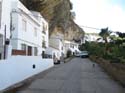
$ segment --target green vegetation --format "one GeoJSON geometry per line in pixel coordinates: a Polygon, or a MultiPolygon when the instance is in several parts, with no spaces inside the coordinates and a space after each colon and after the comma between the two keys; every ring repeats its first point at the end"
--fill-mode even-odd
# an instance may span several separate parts
{"type": "Polygon", "coordinates": [[[84,50],[85,49],[89,51],[90,55],[92,55],[103,58],[109,60],[111,61],[109,62],[121,63],[125,63],[125,44],[124,46],[125,40],[125,33],[117,32],[115,33],[118,35],[111,35],[111,33],[108,29],[107,27],[106,29],[102,29],[100,33],[99,34],[102,38],[104,41],[105,42],[87,42],[81,46],[80,47],[81,50],[84,50]],[[110,42],[108,42],[108,38],[110,38],[110,42]]]}

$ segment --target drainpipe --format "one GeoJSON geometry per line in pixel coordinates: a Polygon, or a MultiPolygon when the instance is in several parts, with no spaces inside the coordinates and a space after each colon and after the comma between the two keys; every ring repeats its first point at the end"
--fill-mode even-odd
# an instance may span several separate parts
{"type": "Polygon", "coordinates": [[[6,59],[6,24],[4,27],[4,59],[6,59]]]}

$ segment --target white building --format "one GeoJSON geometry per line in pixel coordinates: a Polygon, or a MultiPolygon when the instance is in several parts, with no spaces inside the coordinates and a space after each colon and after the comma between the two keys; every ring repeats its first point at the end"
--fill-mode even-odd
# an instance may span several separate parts
{"type": "Polygon", "coordinates": [[[7,48],[4,47],[5,43],[5,40],[10,38],[10,17],[11,9],[11,5],[10,1],[12,0],[0,0],[0,59],[3,59],[5,56],[5,52],[8,52],[4,50],[7,48]]]}
{"type": "Polygon", "coordinates": [[[73,53],[71,54],[74,55],[80,52],[79,48],[79,44],[74,42],[75,41],[69,41],[65,40],[65,55],[66,55],[68,50],[69,50],[73,53]]]}
{"type": "MultiPolygon", "coordinates": [[[[49,44],[49,39],[48,41],[49,37],[48,39],[49,35],[48,30],[48,25],[47,21],[43,18],[39,12],[31,11],[33,14],[36,19],[37,17],[37,21],[38,19],[40,24],[41,23],[42,39],[42,56],[44,57],[46,53],[46,49],[48,48],[49,44]]],[[[41,33],[40,32],[40,34],[41,34],[41,33]]]]}
{"type": "Polygon", "coordinates": [[[87,41],[90,42],[97,41],[98,37],[99,38],[101,37],[96,33],[86,33],[84,37],[84,44],[86,40],[87,41]]]}
{"type": "MultiPolygon", "coordinates": [[[[48,24],[40,14],[41,13],[30,11],[18,0],[2,0],[2,9],[5,9],[1,12],[2,14],[2,19],[1,23],[3,27],[1,28],[1,36],[5,34],[3,33],[6,25],[6,34],[7,32],[6,38],[10,39],[10,43],[12,46],[12,54],[15,55],[25,55],[34,56],[41,55],[45,50],[48,46],[48,24]]],[[[1,46],[5,44],[3,42],[3,44],[1,46]]]]}
{"type": "Polygon", "coordinates": [[[46,52],[48,52],[46,53],[52,55],[53,58],[55,56],[59,61],[61,57],[64,57],[64,43],[63,36],[62,35],[58,33],[58,35],[53,34],[50,38],[49,41],[49,49],[48,47],[46,52]]]}
{"type": "Polygon", "coordinates": [[[18,84],[27,79],[48,69],[52,67],[53,67],[53,60],[51,59],[42,59],[42,57],[38,55],[41,55],[43,51],[45,51],[48,46],[48,24],[40,14],[41,13],[35,12],[30,12],[20,1],[16,0],[0,0],[0,59],[4,59],[5,58],[7,60],[0,60],[0,70],[1,75],[0,80],[3,82],[0,82],[0,92],[2,92],[5,90],[10,88],[11,87],[15,86],[15,84],[18,84]],[[15,55],[26,55],[24,56],[12,56],[12,54],[15,55]],[[5,43],[6,40],[6,49],[5,46],[4,48],[5,43]],[[7,41],[10,41],[10,43],[8,42],[7,41]],[[28,55],[30,56],[25,56],[28,55]],[[44,45],[43,43],[44,41],[44,45]]]}

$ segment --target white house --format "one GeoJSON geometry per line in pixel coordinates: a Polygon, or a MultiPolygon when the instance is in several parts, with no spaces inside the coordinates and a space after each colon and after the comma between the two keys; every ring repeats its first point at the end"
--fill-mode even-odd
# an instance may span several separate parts
{"type": "Polygon", "coordinates": [[[53,66],[53,60],[51,59],[43,59],[41,56],[42,52],[45,51],[48,46],[48,24],[40,14],[41,13],[30,11],[18,0],[0,0],[0,59],[6,59],[4,60],[0,60],[0,70],[1,75],[0,80],[3,82],[0,82],[0,92],[5,89],[5,90],[11,87],[13,88],[13,84],[14,85],[30,77],[48,69],[53,66]],[[44,46],[43,44],[44,41],[44,46]]]}
{"type": "MultiPolygon", "coordinates": [[[[40,24],[41,23],[42,39],[42,56],[45,57],[46,51],[49,45],[49,37],[48,39],[49,36],[48,25],[47,21],[43,18],[39,12],[31,11],[33,14],[36,19],[37,17],[37,21],[38,19],[40,24]]],[[[41,34],[41,33],[40,32],[40,34],[41,34]]]]}
{"type": "Polygon", "coordinates": [[[48,24],[42,16],[38,12],[30,11],[18,0],[2,0],[0,4],[2,8],[1,9],[1,18],[0,41],[0,57],[3,57],[4,55],[4,47],[2,46],[6,45],[4,43],[5,40],[4,39],[5,37],[8,41],[8,39],[10,40],[10,44],[12,47],[12,55],[23,55],[34,56],[41,55],[45,51],[48,46],[48,24]],[[5,32],[6,30],[6,34],[5,32]]]}
{"type": "Polygon", "coordinates": [[[63,37],[59,32],[58,35],[56,34],[51,35],[50,39],[49,40],[49,49],[48,47],[46,53],[52,55],[53,58],[55,56],[59,61],[61,57],[64,57],[64,42],[63,37]]]}
{"type": "Polygon", "coordinates": [[[45,52],[45,48],[48,47],[48,25],[47,23],[39,13],[35,12],[30,12],[23,4],[18,1],[18,2],[13,3],[12,14],[12,27],[14,30],[12,32],[12,40],[11,38],[12,48],[14,49],[13,51],[19,50],[23,50],[26,51],[26,55],[35,55],[33,56],[41,55],[44,50],[45,52]]]}
{"type": "Polygon", "coordinates": [[[76,54],[80,52],[79,48],[79,44],[73,41],[68,41],[66,40],[64,41],[65,45],[65,55],[66,55],[68,50],[70,50],[72,53],[72,55],[76,54]]]}

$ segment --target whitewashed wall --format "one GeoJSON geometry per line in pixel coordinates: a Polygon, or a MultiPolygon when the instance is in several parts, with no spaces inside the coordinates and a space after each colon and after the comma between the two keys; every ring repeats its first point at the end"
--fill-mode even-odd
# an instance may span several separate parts
{"type": "MultiPolygon", "coordinates": [[[[11,41],[13,48],[13,49],[17,49],[20,50],[21,48],[21,44],[25,44],[29,46],[36,47],[38,47],[38,51],[43,50],[41,49],[42,47],[42,35],[41,26],[38,20],[35,19],[35,17],[33,17],[33,15],[23,4],[18,1],[19,2],[12,2],[12,9],[17,11],[18,12],[13,12],[12,15],[13,25],[15,29],[14,30],[12,34],[13,34],[12,39],[12,43],[11,41]],[[26,31],[23,31],[22,19],[24,19],[26,22],[26,31]],[[38,29],[37,30],[37,36],[34,35],[34,28],[38,29]],[[26,13],[24,13],[18,10],[21,10],[25,12],[26,13]],[[28,16],[26,15],[27,13],[28,15],[28,16]]],[[[38,53],[41,54],[41,53],[42,52],[38,53]]]]}
{"type": "Polygon", "coordinates": [[[1,14],[1,18],[0,22],[1,22],[0,30],[0,34],[3,36],[1,39],[0,46],[0,52],[2,56],[1,56],[3,60],[4,53],[3,48],[4,42],[4,38],[3,38],[5,36],[5,31],[6,33],[6,38],[9,39],[10,37],[10,18],[11,6],[10,8],[11,4],[10,1],[12,0],[0,0],[0,1],[2,5],[1,9],[2,13],[1,14]]]}
{"type": "Polygon", "coordinates": [[[1,34],[2,32],[4,36],[5,26],[6,24],[6,38],[9,38],[10,36],[10,15],[11,9],[11,5],[10,1],[12,0],[2,0],[2,10],[1,23],[1,34]]]}
{"type": "Polygon", "coordinates": [[[14,57],[9,58],[11,59],[5,60],[0,61],[0,75],[1,73],[0,78],[0,90],[2,90],[11,86],[14,84],[15,84],[32,76],[50,68],[53,66],[53,60],[51,59],[43,59],[39,56],[40,57],[31,56],[33,57],[28,56],[30,57],[20,56],[12,56],[14,57]],[[33,67],[32,68],[33,64],[37,67],[34,70],[33,67]]]}

